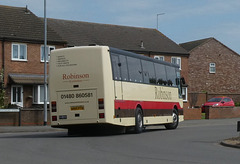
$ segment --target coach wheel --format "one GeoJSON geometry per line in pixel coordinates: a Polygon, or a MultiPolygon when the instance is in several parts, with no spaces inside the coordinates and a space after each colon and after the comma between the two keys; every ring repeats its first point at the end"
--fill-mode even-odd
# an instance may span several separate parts
{"type": "Polygon", "coordinates": [[[167,124],[165,124],[165,127],[168,129],[176,129],[178,127],[179,119],[178,111],[174,108],[172,116],[173,118],[173,123],[167,124]]]}
{"type": "Polygon", "coordinates": [[[135,132],[137,133],[141,133],[143,130],[143,116],[141,108],[137,107],[135,114],[135,132]]]}

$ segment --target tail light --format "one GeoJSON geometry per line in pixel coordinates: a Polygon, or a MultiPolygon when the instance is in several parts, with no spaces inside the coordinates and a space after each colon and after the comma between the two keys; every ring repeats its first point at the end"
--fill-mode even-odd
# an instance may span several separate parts
{"type": "Polygon", "coordinates": [[[51,104],[52,112],[57,112],[56,103],[56,101],[52,101],[51,104]]]}
{"type": "Polygon", "coordinates": [[[57,121],[57,116],[52,116],[52,121],[57,121]]]}
{"type": "Polygon", "coordinates": [[[105,114],[103,113],[99,113],[99,118],[105,118],[105,114]]]}
{"type": "Polygon", "coordinates": [[[102,98],[100,99],[98,99],[98,105],[99,109],[104,109],[104,99],[102,98]]]}

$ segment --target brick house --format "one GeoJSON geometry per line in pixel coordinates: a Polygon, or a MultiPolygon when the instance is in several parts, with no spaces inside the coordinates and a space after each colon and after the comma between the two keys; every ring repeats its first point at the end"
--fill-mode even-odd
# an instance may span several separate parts
{"type": "Polygon", "coordinates": [[[200,95],[206,95],[206,98],[198,102],[196,105],[199,106],[205,101],[210,98],[214,96],[221,96],[225,95],[233,98],[235,102],[240,102],[240,87],[239,83],[240,77],[236,75],[240,74],[240,56],[235,52],[214,38],[208,38],[189,42],[180,44],[184,48],[190,53],[189,59],[188,61],[189,65],[189,69],[188,89],[190,98],[197,94],[200,100],[200,95]]]}
{"type": "MultiPolygon", "coordinates": [[[[0,23],[3,25],[0,29],[0,69],[3,73],[0,79],[1,86],[0,91],[5,90],[5,105],[14,104],[23,107],[23,110],[29,110],[38,111],[35,109],[43,110],[43,94],[44,72],[43,52],[44,36],[44,21],[26,8],[5,6],[0,5],[0,23]]],[[[105,45],[145,55],[154,58],[178,64],[181,68],[181,74],[185,79],[187,87],[188,79],[188,61],[189,53],[183,48],[168,38],[156,29],[142,28],[102,24],[83,22],[52,19],[48,19],[47,39],[48,49],[48,53],[53,49],[75,46],[86,46],[90,44],[105,45]]],[[[187,89],[185,86],[184,90],[186,102],[187,102],[187,89]]]]}
{"type": "Polygon", "coordinates": [[[178,45],[156,29],[144,28],[132,27],[126,26],[112,25],[93,23],[77,21],[62,20],[56,19],[48,19],[48,25],[53,29],[64,39],[68,41],[68,46],[86,46],[91,44],[102,45],[106,45],[117,48],[133,52],[157,59],[175,63],[179,65],[181,70],[181,74],[184,78],[186,83],[183,89],[183,96],[186,107],[187,103],[187,94],[188,72],[188,61],[189,53],[183,48],[178,45]]]}
{"type": "MultiPolygon", "coordinates": [[[[43,49],[44,39],[44,22],[30,11],[26,8],[4,6],[0,6],[0,21],[1,25],[0,32],[0,69],[3,73],[1,83],[3,83],[1,90],[1,92],[4,87],[5,91],[5,105],[10,104],[15,104],[19,106],[27,108],[37,106],[43,103],[42,97],[43,99],[44,67],[43,49]]],[[[55,32],[49,28],[47,33],[48,37],[48,50],[65,47],[66,42],[55,32]]]]}
{"type": "MultiPolygon", "coordinates": [[[[41,98],[39,94],[37,99],[33,93],[35,93],[34,88],[40,92],[43,81],[44,66],[43,59],[41,56],[44,36],[43,32],[43,19],[36,16],[26,8],[4,6],[0,6],[1,9],[0,14],[5,16],[0,18],[1,23],[4,25],[0,32],[1,53],[2,63],[0,68],[4,70],[4,83],[7,90],[7,102],[13,104],[17,104],[24,107],[30,107],[35,100],[41,98]],[[26,88],[23,95],[17,95],[13,96],[13,92],[20,93],[16,90],[23,90],[26,88]],[[15,102],[19,97],[23,97],[23,104],[15,102]],[[19,54],[15,59],[15,52],[17,55],[17,50],[19,54]],[[22,51],[25,55],[21,55],[22,51]],[[23,87],[22,84],[26,84],[23,87]],[[36,88],[32,87],[36,85],[36,88]]],[[[105,45],[141,54],[158,59],[179,64],[181,68],[181,73],[187,83],[188,80],[187,68],[188,56],[189,56],[188,52],[156,29],[142,28],[123,26],[92,23],[84,22],[53,19],[48,19],[48,41],[49,49],[76,46],[85,46],[90,44],[105,45]]],[[[37,104],[41,104],[40,100],[36,100],[37,104]]]]}

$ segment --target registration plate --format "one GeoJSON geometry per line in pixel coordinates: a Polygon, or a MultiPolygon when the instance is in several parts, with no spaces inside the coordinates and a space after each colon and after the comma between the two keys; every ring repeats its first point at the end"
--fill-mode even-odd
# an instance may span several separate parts
{"type": "Polygon", "coordinates": [[[81,106],[71,106],[71,110],[74,110],[72,111],[77,110],[84,110],[84,106],[83,105],[81,106]]]}

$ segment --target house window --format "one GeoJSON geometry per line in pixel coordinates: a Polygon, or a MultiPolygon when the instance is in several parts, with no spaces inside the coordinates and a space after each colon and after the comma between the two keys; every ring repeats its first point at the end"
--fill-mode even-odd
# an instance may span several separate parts
{"type": "Polygon", "coordinates": [[[154,59],[161,60],[159,61],[164,61],[164,59],[165,61],[164,56],[154,56],[154,59]]]}
{"type": "Polygon", "coordinates": [[[187,102],[187,87],[182,87],[182,97],[184,102],[187,102]]]}
{"type": "Polygon", "coordinates": [[[20,85],[13,85],[11,88],[11,104],[15,104],[21,107],[23,107],[23,87],[20,85]]]}
{"type": "Polygon", "coordinates": [[[216,73],[216,64],[214,63],[210,63],[209,66],[209,72],[212,73],[216,73]]]}
{"type": "Polygon", "coordinates": [[[180,68],[179,68],[181,71],[181,57],[171,57],[171,63],[179,65],[180,68]]]}
{"type": "Polygon", "coordinates": [[[12,44],[12,60],[25,61],[27,61],[27,45],[25,44],[14,44],[16,43],[12,44]]]}
{"type": "MultiPolygon", "coordinates": [[[[52,50],[55,50],[55,46],[48,46],[46,47],[48,56],[46,61],[48,62],[50,59],[50,54],[52,50]]],[[[41,48],[41,60],[40,58],[41,62],[44,62],[44,45],[42,45],[41,48]]]]}
{"type": "MultiPolygon", "coordinates": [[[[44,85],[36,85],[34,86],[33,87],[33,103],[36,104],[43,104],[44,102],[44,85]]],[[[49,95],[47,94],[47,102],[49,102],[49,95]]],[[[47,92],[48,94],[48,86],[47,88],[47,92]]]]}

